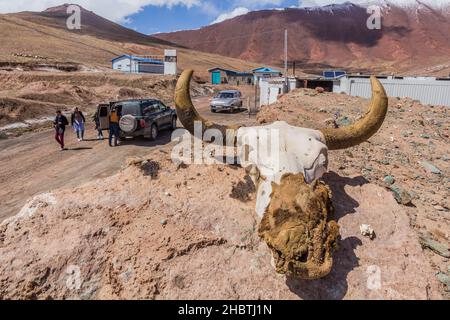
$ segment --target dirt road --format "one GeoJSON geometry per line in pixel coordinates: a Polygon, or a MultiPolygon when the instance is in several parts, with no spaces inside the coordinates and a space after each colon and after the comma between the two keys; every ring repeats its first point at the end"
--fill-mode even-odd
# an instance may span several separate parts
{"type": "MultiPolygon", "coordinates": [[[[158,140],[154,142],[144,138],[125,141],[120,147],[110,148],[107,141],[96,141],[96,132],[91,125],[88,130],[86,136],[87,141],[79,143],[70,127],[66,133],[66,146],[70,149],[65,152],[60,152],[53,136],[53,130],[29,134],[16,138],[0,141],[0,222],[13,215],[17,214],[30,197],[62,187],[71,188],[99,178],[110,176],[119,170],[127,158],[134,156],[142,156],[147,155],[153,151],[158,152],[159,148],[169,143],[171,139],[171,133],[167,131],[162,132],[158,140]]],[[[214,121],[226,124],[233,123],[254,123],[254,116],[250,117],[245,111],[236,114],[222,113],[212,114],[209,109],[209,97],[202,97],[194,101],[200,113],[214,121]]]]}

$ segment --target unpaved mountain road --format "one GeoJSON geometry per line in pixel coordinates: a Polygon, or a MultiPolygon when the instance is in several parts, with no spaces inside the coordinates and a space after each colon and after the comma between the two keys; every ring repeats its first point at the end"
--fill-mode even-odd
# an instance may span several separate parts
{"type": "Polygon", "coordinates": [[[58,146],[53,139],[53,130],[28,135],[13,139],[0,142],[1,153],[0,158],[0,221],[19,212],[21,207],[25,204],[26,200],[34,195],[62,187],[74,187],[94,179],[109,176],[120,168],[126,158],[132,156],[141,156],[148,152],[150,148],[157,148],[161,144],[170,141],[170,133],[166,132],[155,142],[142,139],[125,142],[122,146],[115,148],[109,148],[107,141],[89,141],[96,133],[90,129],[87,134],[88,141],[78,143],[72,130],[68,129],[66,135],[66,144],[69,150],[64,152],[59,151],[58,146]]]}
{"type": "MultiPolygon", "coordinates": [[[[120,147],[110,148],[106,138],[103,142],[96,140],[96,132],[91,124],[86,133],[87,141],[78,142],[72,128],[68,127],[66,133],[66,146],[70,150],[63,152],[59,151],[58,145],[54,139],[54,131],[50,130],[24,135],[20,137],[0,141],[0,222],[9,217],[17,214],[30,197],[59,188],[71,188],[99,178],[110,176],[121,168],[127,158],[147,155],[153,151],[157,152],[171,141],[171,131],[162,131],[157,141],[152,142],[148,139],[142,138],[125,141],[120,147]]],[[[209,109],[209,97],[203,97],[193,100],[200,113],[211,120],[226,124],[235,123],[255,123],[255,116],[249,117],[246,112],[232,114],[226,113],[212,114],[209,109]]],[[[107,139],[107,132],[103,133],[107,139]]]]}

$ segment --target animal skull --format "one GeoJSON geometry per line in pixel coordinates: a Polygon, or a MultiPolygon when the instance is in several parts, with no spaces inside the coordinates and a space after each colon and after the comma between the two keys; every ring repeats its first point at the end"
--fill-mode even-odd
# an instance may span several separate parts
{"type": "Polygon", "coordinates": [[[262,218],[266,209],[269,205],[272,192],[272,183],[280,184],[282,177],[286,174],[303,174],[307,184],[311,183],[315,180],[321,178],[323,174],[327,172],[328,162],[328,149],[325,143],[323,135],[319,131],[291,126],[284,122],[276,122],[270,125],[262,127],[240,128],[237,133],[237,147],[242,151],[239,156],[241,165],[246,168],[249,174],[258,188],[257,195],[257,204],[256,211],[259,217],[262,218]]]}
{"type": "Polygon", "coordinates": [[[257,200],[256,211],[261,220],[258,233],[272,251],[277,272],[305,279],[319,279],[331,273],[333,262],[332,254],[337,248],[337,242],[339,235],[339,227],[336,222],[331,220],[333,211],[330,188],[318,180],[328,171],[328,151],[348,148],[366,141],[378,131],[383,123],[387,113],[388,101],[384,88],[376,78],[371,77],[373,94],[371,107],[367,115],[352,126],[336,129],[326,129],[316,130],[291,126],[284,122],[276,122],[268,126],[243,128],[218,125],[202,118],[195,109],[190,98],[189,87],[193,71],[187,70],[181,76],[176,87],[175,100],[178,117],[188,131],[194,134],[196,122],[202,122],[204,131],[218,128],[226,138],[228,130],[234,130],[236,137],[235,143],[239,150],[239,161],[252,178],[257,188],[257,200]]]}

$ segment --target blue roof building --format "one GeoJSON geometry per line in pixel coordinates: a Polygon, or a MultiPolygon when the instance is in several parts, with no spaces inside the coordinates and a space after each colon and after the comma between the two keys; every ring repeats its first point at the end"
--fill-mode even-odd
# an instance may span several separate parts
{"type": "Polygon", "coordinates": [[[216,85],[221,84],[232,84],[236,85],[245,84],[249,85],[253,84],[253,74],[249,72],[241,72],[227,69],[218,67],[207,70],[211,74],[211,83],[216,85]]]}
{"type": "Polygon", "coordinates": [[[272,78],[279,77],[283,74],[281,71],[267,67],[263,67],[255,69],[250,72],[241,72],[223,68],[217,67],[208,70],[211,75],[211,84],[233,84],[237,85],[244,84],[252,85],[256,83],[263,78],[272,78]]]}
{"type": "Polygon", "coordinates": [[[141,57],[129,55],[123,55],[116,58],[112,59],[112,69],[114,70],[131,73],[149,73],[164,74],[164,61],[156,58],[141,57]]]}
{"type": "Polygon", "coordinates": [[[251,71],[255,74],[277,74],[275,75],[279,76],[283,73],[281,71],[274,69],[273,69],[269,67],[262,67],[253,70],[251,71]]]}
{"type": "Polygon", "coordinates": [[[282,74],[282,72],[278,70],[268,67],[262,67],[260,68],[259,68],[252,70],[254,77],[254,81],[255,83],[259,83],[260,79],[267,78],[273,78],[280,77],[282,74]]]}

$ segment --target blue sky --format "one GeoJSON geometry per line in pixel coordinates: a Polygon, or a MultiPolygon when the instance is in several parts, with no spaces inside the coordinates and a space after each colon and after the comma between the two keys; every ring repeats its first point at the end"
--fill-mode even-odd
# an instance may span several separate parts
{"type": "Polygon", "coordinates": [[[147,6],[140,12],[127,17],[129,22],[123,23],[126,26],[134,29],[142,33],[151,34],[159,32],[166,32],[197,28],[208,25],[216,21],[219,21],[227,17],[232,17],[236,15],[244,13],[250,10],[269,8],[274,8],[294,6],[298,6],[299,0],[273,1],[280,3],[259,4],[255,1],[249,1],[246,6],[239,3],[244,1],[238,1],[228,0],[226,1],[208,1],[213,5],[206,8],[203,6],[195,6],[189,7],[182,5],[178,5],[171,7],[147,6]]]}

